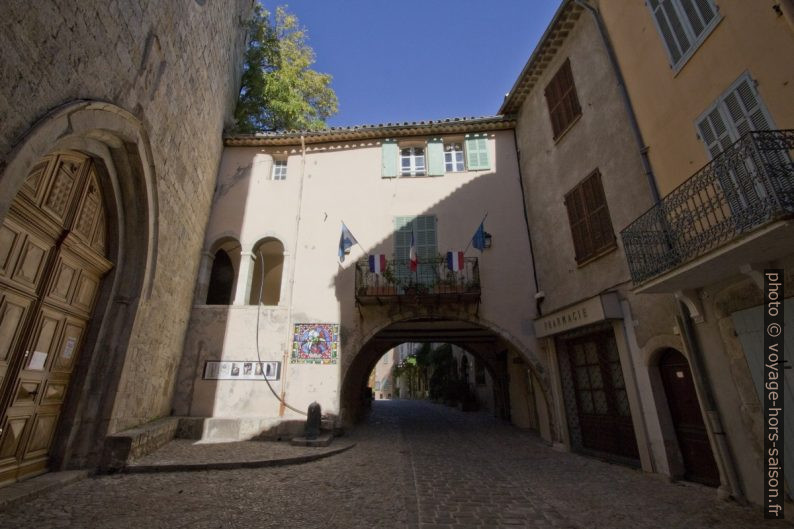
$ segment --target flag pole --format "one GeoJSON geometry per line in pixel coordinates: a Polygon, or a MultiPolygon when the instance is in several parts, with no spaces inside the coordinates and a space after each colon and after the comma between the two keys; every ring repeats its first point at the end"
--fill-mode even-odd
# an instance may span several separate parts
{"type": "MultiPolygon", "coordinates": [[[[471,245],[473,238],[474,237],[470,237],[467,245],[463,252],[465,254],[471,245]]],[[[486,212],[482,220],[481,221],[480,225],[478,225],[478,230],[479,228],[479,226],[483,224],[488,215],[488,212],[486,212]]]]}

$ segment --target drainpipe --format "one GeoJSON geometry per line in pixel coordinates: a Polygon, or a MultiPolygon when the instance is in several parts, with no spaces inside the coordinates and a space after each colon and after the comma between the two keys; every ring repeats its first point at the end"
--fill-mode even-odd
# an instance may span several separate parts
{"type": "MultiPolygon", "coordinates": [[[[681,300],[676,300],[678,312],[677,318],[682,337],[686,348],[689,352],[689,363],[696,392],[700,397],[705,414],[707,427],[711,431],[716,449],[715,457],[721,461],[728,487],[728,493],[741,503],[746,502],[739,481],[734,460],[729,446],[726,434],[723,429],[719,414],[714,397],[703,367],[702,353],[696,337],[688,307],[681,300]]],[[[726,492],[722,485],[719,490],[726,492]]]]}
{"type": "Polygon", "coordinates": [[[618,86],[629,120],[631,128],[638,146],[645,175],[647,179],[650,191],[654,204],[660,204],[660,197],[655,177],[650,162],[648,155],[648,148],[643,139],[630,98],[625,86],[625,82],[612,45],[602,19],[597,9],[592,6],[585,0],[574,0],[575,3],[590,11],[596,23],[597,28],[607,50],[609,59],[618,81],[618,86]]]}
{"type": "MultiPolygon", "coordinates": [[[[518,174],[522,200],[522,209],[524,217],[530,252],[530,257],[532,265],[534,287],[536,294],[540,293],[536,267],[535,257],[533,249],[530,227],[528,216],[525,189],[521,168],[520,155],[520,150],[517,142],[517,138],[515,128],[513,128],[514,146],[517,158],[518,174]]],[[[544,298],[536,296],[536,305],[537,317],[542,316],[541,304],[544,298]]]]}
{"type": "Polygon", "coordinates": [[[289,296],[288,304],[287,339],[285,349],[283,356],[281,386],[279,416],[283,416],[285,412],[286,404],[285,400],[286,396],[286,386],[288,358],[292,335],[293,319],[293,313],[294,287],[297,264],[297,257],[299,245],[299,239],[301,218],[302,200],[305,177],[306,157],[306,151],[305,138],[302,133],[300,137],[301,149],[301,163],[297,210],[295,222],[294,242],[290,265],[289,296]]]}

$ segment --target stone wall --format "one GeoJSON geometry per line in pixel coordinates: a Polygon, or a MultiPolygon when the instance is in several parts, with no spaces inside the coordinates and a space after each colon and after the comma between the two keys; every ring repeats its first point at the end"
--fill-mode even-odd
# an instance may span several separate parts
{"type": "MultiPolygon", "coordinates": [[[[82,420],[104,422],[103,431],[110,433],[135,426],[154,418],[169,415],[175,374],[180,358],[200,254],[222,148],[222,130],[230,121],[238,93],[245,39],[245,23],[251,11],[253,0],[211,1],[84,1],[76,2],[38,1],[34,10],[28,2],[17,1],[3,2],[0,10],[0,122],[0,170],[3,174],[31,131],[46,121],[52,111],[77,100],[103,101],[129,112],[140,121],[150,144],[157,203],[149,206],[156,216],[150,245],[154,258],[153,274],[131,317],[134,322],[117,387],[107,392],[113,399],[112,414],[82,420]]],[[[0,212],[4,211],[14,195],[5,188],[0,189],[0,212]]]]}

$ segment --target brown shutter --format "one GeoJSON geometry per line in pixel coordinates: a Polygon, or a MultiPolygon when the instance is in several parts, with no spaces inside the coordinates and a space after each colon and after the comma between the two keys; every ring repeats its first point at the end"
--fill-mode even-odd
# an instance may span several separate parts
{"type": "Polygon", "coordinates": [[[576,256],[577,263],[581,263],[614,246],[616,241],[599,172],[596,170],[567,194],[565,199],[576,256]]]}
{"type": "Polygon", "coordinates": [[[576,92],[569,58],[565,61],[546,87],[545,92],[555,141],[572,123],[581,113],[581,109],[576,92]]]}

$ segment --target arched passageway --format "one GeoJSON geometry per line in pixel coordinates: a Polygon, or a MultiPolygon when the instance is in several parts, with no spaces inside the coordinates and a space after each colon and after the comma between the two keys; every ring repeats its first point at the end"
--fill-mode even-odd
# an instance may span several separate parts
{"type": "MultiPolygon", "coordinates": [[[[341,391],[341,402],[345,420],[349,424],[361,418],[367,409],[368,380],[373,368],[386,352],[405,342],[419,343],[454,344],[472,355],[480,369],[489,373],[493,381],[493,402],[495,415],[523,427],[539,431],[550,431],[550,418],[546,389],[531,363],[526,361],[516,347],[494,331],[480,324],[460,319],[426,318],[416,318],[390,323],[378,331],[362,346],[343,375],[341,391]],[[538,410],[533,414],[529,410],[538,410]]],[[[457,373],[461,372],[460,361],[456,361],[457,373]]],[[[472,369],[469,365],[466,369],[467,377],[472,369]]]]}

